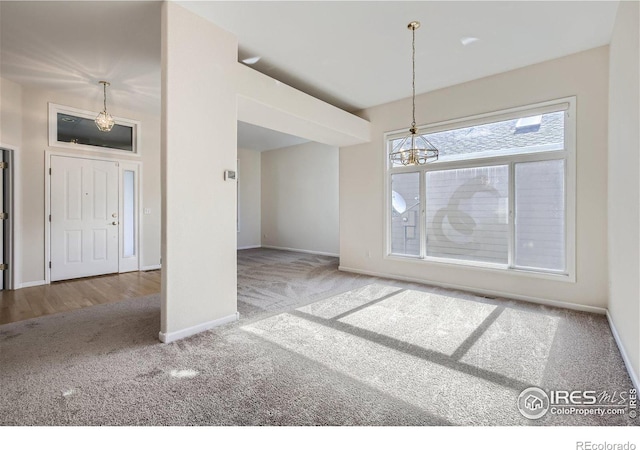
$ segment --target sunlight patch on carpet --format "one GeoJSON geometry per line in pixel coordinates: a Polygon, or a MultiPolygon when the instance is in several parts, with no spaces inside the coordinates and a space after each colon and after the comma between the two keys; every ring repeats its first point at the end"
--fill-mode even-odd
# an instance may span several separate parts
{"type": "Polygon", "coordinates": [[[376,300],[402,291],[403,289],[394,286],[390,286],[375,283],[337,295],[322,301],[316,302],[298,309],[298,311],[305,312],[326,319],[331,319],[376,300]]]}
{"type": "Polygon", "coordinates": [[[62,392],[62,396],[64,397],[68,397],[73,395],[75,392],[75,390],[73,389],[69,389],[67,390],[62,392]]]}
{"type": "Polygon", "coordinates": [[[436,363],[389,348],[370,340],[355,336],[285,313],[244,327],[243,329],[338,372],[453,423],[482,424],[488,425],[487,419],[494,420],[498,417],[518,422],[518,413],[515,408],[517,392],[484,379],[443,366],[436,363]],[[505,417],[506,409],[514,410],[505,417]]]}
{"type": "Polygon", "coordinates": [[[478,328],[497,306],[464,299],[424,292],[408,290],[393,295],[379,302],[339,319],[341,322],[425,348],[449,355],[452,355],[474,330],[478,328]]]}
{"type": "Polygon", "coordinates": [[[532,312],[507,308],[484,332],[469,350],[460,360],[478,367],[492,371],[501,373],[510,377],[525,381],[529,384],[535,386],[542,384],[550,353],[558,327],[560,321],[559,317],[532,312]]]}
{"type": "Polygon", "coordinates": [[[171,370],[169,374],[172,377],[180,379],[187,378],[192,378],[196,377],[199,373],[198,371],[190,369],[183,369],[181,370],[171,370]]]}
{"type": "Polygon", "coordinates": [[[450,296],[379,285],[371,285],[324,300],[241,327],[244,330],[369,386],[453,423],[487,425],[498,423],[526,424],[515,408],[517,396],[522,389],[542,377],[557,324],[557,318],[507,308],[461,295],[450,296]],[[511,323],[523,331],[523,339],[529,338],[532,342],[501,340],[503,328],[511,323]],[[528,323],[532,333],[525,333],[528,323]],[[515,369],[508,365],[510,359],[515,369]]]}

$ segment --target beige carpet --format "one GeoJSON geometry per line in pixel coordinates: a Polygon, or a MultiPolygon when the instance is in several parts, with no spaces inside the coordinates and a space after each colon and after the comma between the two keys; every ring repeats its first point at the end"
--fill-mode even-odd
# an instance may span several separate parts
{"type": "Polygon", "coordinates": [[[618,416],[547,415],[537,421],[523,418],[516,408],[517,395],[526,387],[539,386],[546,390],[585,389],[611,393],[629,391],[631,384],[605,318],[601,316],[510,301],[484,298],[447,290],[337,272],[337,259],[271,250],[239,251],[239,322],[168,345],[158,343],[159,299],[153,296],[0,326],[0,424],[7,425],[638,425],[626,415],[618,416]]]}

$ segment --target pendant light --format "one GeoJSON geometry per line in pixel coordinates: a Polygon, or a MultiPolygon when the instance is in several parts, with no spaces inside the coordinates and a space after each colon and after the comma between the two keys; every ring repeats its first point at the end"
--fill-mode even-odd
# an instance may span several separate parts
{"type": "Polygon", "coordinates": [[[399,144],[393,146],[390,158],[392,165],[421,165],[433,162],[438,160],[439,151],[422,135],[417,134],[415,115],[415,30],[420,27],[420,22],[414,21],[408,24],[408,28],[412,31],[412,97],[412,122],[409,130],[409,134],[402,139],[399,144]]]}
{"type": "Polygon", "coordinates": [[[103,84],[104,100],[104,108],[102,112],[96,117],[95,121],[96,125],[100,131],[107,132],[111,131],[115,123],[113,117],[107,112],[106,99],[106,88],[111,84],[106,81],[99,81],[99,84],[103,84]]]}

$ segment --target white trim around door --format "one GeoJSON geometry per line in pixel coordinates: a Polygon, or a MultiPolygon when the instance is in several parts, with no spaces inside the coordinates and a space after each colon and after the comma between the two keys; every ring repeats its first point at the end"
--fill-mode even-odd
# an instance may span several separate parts
{"type": "Polygon", "coordinates": [[[118,163],[118,237],[118,273],[136,271],[140,269],[142,232],[141,222],[142,218],[141,212],[142,198],[142,163],[138,161],[107,156],[96,156],[56,151],[45,151],[45,212],[44,216],[45,238],[45,257],[44,262],[45,284],[51,284],[51,271],[50,266],[51,256],[51,224],[50,220],[51,208],[51,157],[58,157],[77,158],[85,160],[105,161],[118,163]],[[133,226],[125,230],[124,215],[128,205],[127,217],[134,220],[133,226]],[[133,188],[134,193],[125,200],[125,190],[133,188]],[[125,233],[132,242],[125,243],[125,233]],[[127,178],[127,186],[124,185],[127,178]],[[125,244],[127,249],[125,253],[125,244]]]}

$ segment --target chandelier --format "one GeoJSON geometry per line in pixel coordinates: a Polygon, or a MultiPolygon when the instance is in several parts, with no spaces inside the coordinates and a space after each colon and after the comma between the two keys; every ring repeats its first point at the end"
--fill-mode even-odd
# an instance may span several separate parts
{"type": "Polygon", "coordinates": [[[99,81],[99,84],[103,84],[104,100],[104,108],[102,112],[96,117],[95,121],[96,125],[100,131],[107,132],[111,131],[115,123],[113,117],[107,112],[106,99],[106,88],[111,84],[106,81],[99,81]]]}
{"type": "Polygon", "coordinates": [[[393,165],[401,164],[406,166],[411,165],[421,165],[437,161],[439,152],[424,136],[417,134],[415,115],[415,30],[420,27],[420,22],[414,21],[408,24],[408,27],[412,32],[412,121],[409,133],[402,139],[399,144],[393,146],[392,152],[390,154],[390,160],[393,165]]]}

